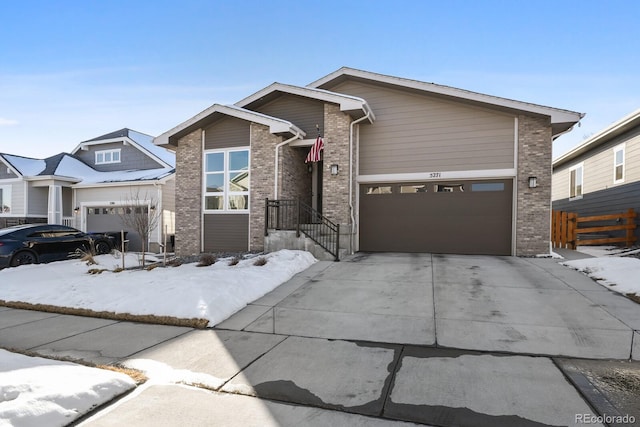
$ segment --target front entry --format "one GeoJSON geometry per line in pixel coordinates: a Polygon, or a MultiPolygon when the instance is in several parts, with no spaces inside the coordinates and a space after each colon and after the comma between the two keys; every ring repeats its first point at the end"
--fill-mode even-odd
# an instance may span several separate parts
{"type": "Polygon", "coordinates": [[[323,161],[321,160],[317,162],[311,163],[313,169],[312,172],[312,208],[318,212],[318,213],[322,213],[323,179],[323,161]]]}

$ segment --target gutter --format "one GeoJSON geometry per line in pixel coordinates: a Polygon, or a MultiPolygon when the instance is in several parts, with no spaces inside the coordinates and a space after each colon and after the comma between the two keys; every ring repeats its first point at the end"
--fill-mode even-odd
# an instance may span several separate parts
{"type": "Polygon", "coordinates": [[[367,119],[371,120],[372,116],[372,112],[369,108],[366,115],[350,123],[349,146],[349,197],[348,201],[351,223],[350,246],[351,254],[354,254],[354,238],[356,231],[356,225],[354,208],[353,203],[353,189],[354,185],[353,180],[353,168],[354,164],[353,160],[354,126],[355,125],[367,119]]]}

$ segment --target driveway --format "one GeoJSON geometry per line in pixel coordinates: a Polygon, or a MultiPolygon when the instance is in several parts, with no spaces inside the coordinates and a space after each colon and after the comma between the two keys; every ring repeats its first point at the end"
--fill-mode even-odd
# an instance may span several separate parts
{"type": "Polygon", "coordinates": [[[605,358],[626,359],[640,356],[640,347],[631,348],[634,331],[640,329],[640,312],[636,304],[603,288],[586,277],[547,259],[417,254],[359,254],[339,263],[319,262],[212,329],[201,330],[88,319],[0,308],[0,345],[52,355],[70,356],[93,362],[120,362],[146,370],[151,380],[130,395],[82,423],[89,426],[236,425],[401,425],[518,426],[579,425],[610,410],[588,389],[589,381],[578,373],[567,372],[560,361],[575,358],[605,358]]]}
{"type": "MultiPolygon", "coordinates": [[[[634,330],[640,330],[640,311],[637,304],[604,288],[582,274],[561,266],[553,259],[477,256],[416,254],[359,254],[340,263],[324,263],[300,275],[221,324],[217,328],[298,336],[429,346],[510,353],[595,358],[627,359],[631,357],[634,330]]],[[[635,358],[640,359],[637,348],[635,358]]]]}

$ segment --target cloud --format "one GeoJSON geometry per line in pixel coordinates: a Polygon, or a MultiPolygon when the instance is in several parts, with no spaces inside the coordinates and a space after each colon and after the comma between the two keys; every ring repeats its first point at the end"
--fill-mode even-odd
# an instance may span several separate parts
{"type": "Polygon", "coordinates": [[[8,126],[17,125],[18,123],[18,121],[16,120],[0,117],[0,126],[8,126]]]}

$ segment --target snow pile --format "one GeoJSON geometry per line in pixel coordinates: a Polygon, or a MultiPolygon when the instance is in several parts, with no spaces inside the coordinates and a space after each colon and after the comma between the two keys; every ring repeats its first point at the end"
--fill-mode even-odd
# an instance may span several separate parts
{"type": "Polygon", "coordinates": [[[98,406],[135,387],[134,381],[129,377],[120,373],[63,362],[13,353],[0,349],[0,425],[19,426],[64,426],[98,406]]]}
{"type": "Polygon", "coordinates": [[[640,259],[636,258],[616,257],[599,257],[563,262],[562,264],[578,270],[588,275],[602,285],[612,290],[623,294],[634,293],[640,296],[640,259]]]}
{"type": "MultiPolygon", "coordinates": [[[[89,269],[114,269],[120,265],[120,258],[108,254],[95,257],[99,265],[88,266],[82,261],[74,260],[35,265],[30,265],[0,270],[0,299],[9,302],[21,302],[140,315],[170,316],[182,319],[207,319],[210,327],[217,324],[316,262],[312,255],[304,251],[281,250],[264,256],[268,263],[262,266],[254,266],[255,258],[242,260],[236,266],[229,266],[229,259],[221,260],[208,267],[198,267],[194,264],[187,264],[177,267],[156,268],[152,270],[128,270],[117,273],[105,271],[100,274],[86,274],[89,269]]],[[[136,256],[125,261],[127,266],[137,266],[136,256]]]]}

